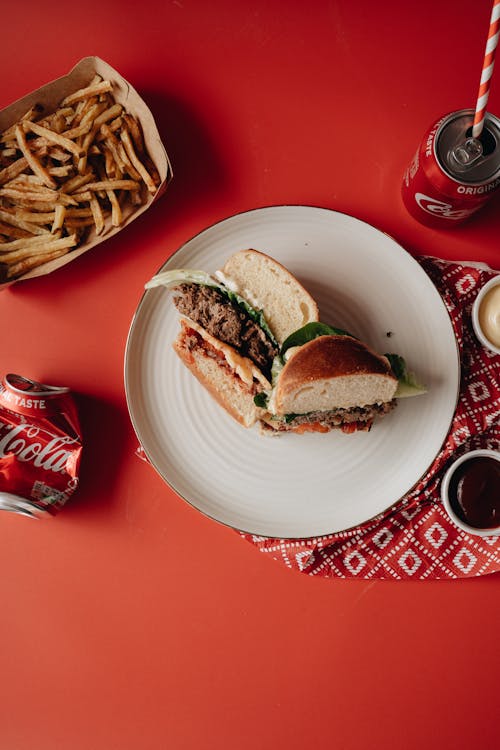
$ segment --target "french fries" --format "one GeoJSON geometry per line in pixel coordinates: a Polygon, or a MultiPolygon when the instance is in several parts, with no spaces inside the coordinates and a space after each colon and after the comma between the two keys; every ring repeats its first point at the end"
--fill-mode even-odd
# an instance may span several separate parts
{"type": "Polygon", "coordinates": [[[66,96],[54,112],[45,112],[39,104],[29,109],[19,120],[0,134],[0,283],[11,281],[33,269],[72,251],[86,241],[89,230],[100,236],[109,228],[121,226],[126,216],[146,202],[148,194],[154,196],[160,184],[160,177],[147,151],[138,121],[114,100],[111,82],[96,75],[89,85],[66,96]]]}

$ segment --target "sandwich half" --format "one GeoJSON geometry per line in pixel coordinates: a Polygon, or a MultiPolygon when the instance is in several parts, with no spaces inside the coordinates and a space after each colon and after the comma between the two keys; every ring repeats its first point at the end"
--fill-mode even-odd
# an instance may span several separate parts
{"type": "Polygon", "coordinates": [[[321,335],[300,346],[288,349],[289,356],[283,367],[275,376],[274,385],[266,400],[257,397],[257,402],[268,411],[260,417],[264,426],[280,432],[289,431],[300,433],[308,431],[325,432],[338,428],[346,432],[370,429],[374,419],[390,412],[395,407],[398,380],[387,357],[378,354],[365,344],[350,335],[321,335]]]}
{"type": "Polygon", "coordinates": [[[174,302],[181,316],[181,330],[174,344],[174,350],[199,381],[231,416],[246,427],[252,426],[264,413],[254,400],[256,394],[270,389],[272,366],[283,342],[297,328],[318,320],[318,308],[314,299],[287,269],[265,253],[251,249],[240,251],[231,256],[221,270],[211,275],[203,271],[190,269],[177,269],[160,273],[146,284],[146,288],[164,286],[172,290],[174,302]]]}

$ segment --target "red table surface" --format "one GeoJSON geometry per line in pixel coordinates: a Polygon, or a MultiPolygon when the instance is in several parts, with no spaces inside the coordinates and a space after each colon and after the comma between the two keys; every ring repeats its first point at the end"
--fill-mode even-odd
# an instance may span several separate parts
{"type": "MultiPolygon", "coordinates": [[[[2,13],[0,53],[0,108],[67,71],[81,58],[94,53],[109,62],[141,93],[152,110],[173,165],[174,179],[164,197],[125,231],[54,274],[11,287],[0,294],[1,369],[72,387],[80,403],[85,443],[80,490],[54,521],[37,521],[0,513],[0,750],[91,750],[331,748],[497,748],[500,576],[436,583],[318,580],[292,572],[265,557],[230,530],[204,517],[177,497],[147,464],[135,458],[136,439],[128,417],[123,380],[123,357],[128,328],[145,282],[178,246],[204,228],[239,211],[275,204],[315,204],[351,214],[392,235],[413,254],[483,261],[500,268],[498,198],[465,227],[446,232],[426,229],[408,215],[400,200],[401,176],[427,126],[444,113],[475,105],[490,11],[488,0],[421,2],[279,1],[196,0],[66,3],[26,1],[2,13]]],[[[500,115],[500,71],[493,81],[488,110],[500,115]]]]}

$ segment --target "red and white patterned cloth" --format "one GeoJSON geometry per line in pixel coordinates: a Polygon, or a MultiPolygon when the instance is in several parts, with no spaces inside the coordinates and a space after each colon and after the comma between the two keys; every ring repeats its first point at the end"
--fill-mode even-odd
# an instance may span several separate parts
{"type": "Polygon", "coordinates": [[[440,482],[445,470],[456,457],[467,451],[479,448],[500,449],[500,356],[488,352],[477,341],[471,325],[471,306],[479,290],[496,273],[463,263],[457,264],[423,256],[419,261],[438,289],[450,315],[460,351],[462,372],[459,401],[449,434],[441,451],[420,483],[396,505],[368,523],[345,532],[320,537],[297,540],[273,539],[247,534],[240,534],[264,552],[287,566],[312,576],[369,579],[449,579],[478,576],[500,571],[500,537],[479,537],[462,532],[450,520],[440,500],[440,482]]]}

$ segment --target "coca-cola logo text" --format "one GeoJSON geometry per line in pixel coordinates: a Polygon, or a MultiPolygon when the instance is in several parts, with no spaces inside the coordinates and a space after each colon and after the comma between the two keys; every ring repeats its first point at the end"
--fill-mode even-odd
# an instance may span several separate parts
{"type": "Polygon", "coordinates": [[[76,446],[76,440],[66,436],[55,436],[39,427],[27,424],[14,425],[4,425],[0,424],[0,460],[9,455],[15,455],[20,462],[31,462],[37,468],[58,473],[64,473],[67,468],[67,464],[72,454],[72,449],[68,446],[76,446]]]}
{"type": "Polygon", "coordinates": [[[479,195],[491,192],[495,190],[500,184],[500,178],[497,179],[488,184],[476,186],[464,186],[462,185],[458,186],[457,191],[458,193],[466,195],[479,195]]]}
{"type": "Polygon", "coordinates": [[[438,200],[418,192],[415,195],[415,199],[420,208],[431,215],[438,216],[445,219],[456,220],[463,219],[471,215],[474,211],[474,209],[454,209],[452,205],[438,200]]]}

